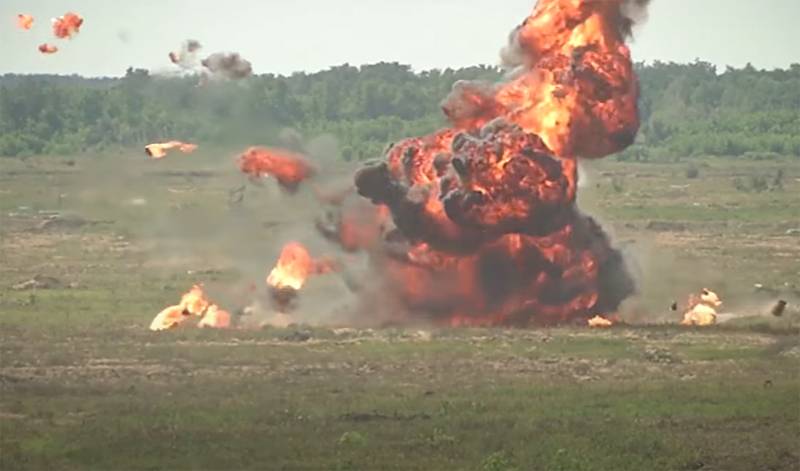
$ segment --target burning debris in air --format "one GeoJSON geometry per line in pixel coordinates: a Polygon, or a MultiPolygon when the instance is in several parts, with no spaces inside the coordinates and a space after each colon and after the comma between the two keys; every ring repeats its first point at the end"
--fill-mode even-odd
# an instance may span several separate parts
{"type": "Polygon", "coordinates": [[[188,292],[183,295],[178,305],[167,307],[154,318],[150,326],[150,330],[155,331],[169,330],[178,326],[192,317],[200,317],[198,327],[223,328],[230,328],[231,317],[229,313],[210,301],[201,285],[194,285],[188,292]]]}
{"type": "Polygon", "coordinates": [[[153,159],[160,159],[165,157],[170,150],[176,149],[185,154],[192,153],[197,149],[197,145],[180,141],[171,141],[163,143],[153,143],[145,146],[145,153],[153,159]]]}
{"type": "Polygon", "coordinates": [[[20,29],[25,30],[29,30],[33,27],[34,19],[33,15],[25,14],[17,14],[17,25],[20,29]]]}
{"type": "Polygon", "coordinates": [[[54,45],[47,43],[45,43],[38,46],[38,48],[39,52],[43,54],[53,54],[58,52],[58,47],[54,45]]]}
{"type": "Polygon", "coordinates": [[[300,183],[314,175],[315,171],[305,157],[297,153],[282,149],[258,147],[250,147],[238,157],[238,164],[240,171],[254,179],[268,176],[275,178],[284,189],[290,192],[296,191],[300,183]]]}
{"type": "Polygon", "coordinates": [[[385,162],[362,169],[355,178],[359,194],[390,209],[396,229],[383,239],[385,285],[410,312],[423,314],[438,322],[452,325],[549,324],[586,320],[597,312],[613,312],[635,290],[620,253],[614,249],[600,227],[576,208],[577,158],[598,158],[622,150],[632,143],[638,129],[638,84],[625,40],[632,21],[625,15],[630,1],[550,0],[539,2],[533,12],[511,36],[516,68],[504,84],[461,82],[441,106],[453,125],[428,136],[404,140],[390,148],[385,162]]]}
{"type": "Polygon", "coordinates": [[[84,20],[80,15],[72,12],[69,12],[60,17],[52,20],[53,33],[57,38],[66,39],[70,39],[79,33],[79,32],[84,20]]]}
{"type": "Polygon", "coordinates": [[[184,42],[180,50],[176,52],[170,52],[169,55],[170,61],[174,64],[185,69],[191,69],[197,66],[197,53],[202,47],[199,41],[193,39],[189,39],[184,42]]]}

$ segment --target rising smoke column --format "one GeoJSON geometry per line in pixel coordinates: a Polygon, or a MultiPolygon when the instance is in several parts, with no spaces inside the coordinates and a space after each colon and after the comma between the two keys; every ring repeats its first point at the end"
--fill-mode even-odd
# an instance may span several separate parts
{"type": "Polygon", "coordinates": [[[384,288],[395,295],[412,314],[422,314],[436,321],[453,325],[544,324],[586,320],[594,315],[613,311],[635,290],[620,253],[614,249],[600,227],[576,208],[577,158],[599,158],[620,151],[632,143],[638,130],[638,84],[625,40],[646,2],[631,0],[540,0],[533,12],[513,33],[502,57],[512,70],[501,84],[458,82],[441,107],[453,126],[428,136],[403,140],[388,151],[385,162],[362,169],[355,177],[359,194],[390,209],[396,229],[384,239],[380,269],[385,275],[384,288]]]}

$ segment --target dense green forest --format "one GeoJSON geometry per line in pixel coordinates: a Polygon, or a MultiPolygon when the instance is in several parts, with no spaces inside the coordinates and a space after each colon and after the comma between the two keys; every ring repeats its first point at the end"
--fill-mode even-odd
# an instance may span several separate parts
{"type": "MultiPolygon", "coordinates": [[[[156,140],[179,139],[223,146],[276,143],[282,130],[293,128],[306,137],[332,133],[338,140],[341,157],[349,160],[377,157],[388,142],[407,136],[427,133],[445,124],[438,106],[456,80],[501,80],[502,70],[488,66],[415,72],[409,66],[390,62],[358,67],[344,65],[313,74],[297,73],[290,76],[259,75],[240,82],[214,83],[199,88],[195,77],[158,77],[138,69],[129,69],[123,78],[88,79],[75,76],[0,76],[0,155],[69,154],[115,147],[140,146],[156,140]]],[[[764,71],[749,67],[720,71],[708,63],[679,64],[659,63],[637,65],[642,87],[641,111],[642,127],[637,143],[617,158],[644,160],[660,160],[706,155],[759,157],[774,155],[800,156],[800,64],[793,64],[789,69],[764,71]]]]}

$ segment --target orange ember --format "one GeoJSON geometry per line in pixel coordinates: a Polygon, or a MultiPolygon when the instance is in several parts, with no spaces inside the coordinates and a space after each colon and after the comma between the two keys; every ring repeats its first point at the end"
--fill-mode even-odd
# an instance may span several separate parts
{"type": "Polygon", "coordinates": [[[25,30],[29,30],[32,28],[34,21],[34,16],[27,14],[17,14],[17,26],[21,29],[25,30]]]}
{"type": "Polygon", "coordinates": [[[338,268],[333,260],[325,259],[314,260],[308,251],[302,244],[295,242],[290,242],[284,246],[275,267],[270,273],[267,279],[267,284],[274,288],[280,289],[289,288],[299,291],[311,275],[330,273],[338,268]]]}
{"type": "Polygon", "coordinates": [[[282,149],[275,149],[259,147],[251,147],[239,156],[238,163],[240,170],[244,173],[254,178],[269,176],[274,177],[282,187],[289,191],[295,191],[300,183],[314,174],[314,169],[302,155],[282,149]]]}
{"type": "Polygon", "coordinates": [[[82,17],[76,13],[68,12],[62,16],[53,20],[53,33],[57,38],[66,39],[70,39],[79,33],[81,27],[84,21],[82,17]]]}
{"type": "Polygon", "coordinates": [[[197,145],[189,143],[185,143],[180,141],[171,141],[163,143],[153,143],[145,146],[145,153],[154,159],[160,159],[166,156],[169,150],[176,149],[185,154],[193,152],[197,149],[197,145]]]}
{"type": "Polygon", "coordinates": [[[386,286],[412,311],[421,311],[447,325],[549,324],[588,319],[598,312],[613,312],[635,288],[620,253],[614,249],[600,227],[576,208],[577,157],[603,157],[631,145],[638,129],[638,83],[625,41],[633,21],[624,16],[631,6],[627,0],[540,0],[532,13],[514,33],[505,57],[515,68],[508,81],[498,84],[459,81],[441,107],[453,126],[426,136],[402,140],[388,151],[385,162],[359,170],[355,178],[359,194],[390,210],[396,229],[384,237],[386,286]]]}
{"type": "Polygon", "coordinates": [[[38,46],[38,49],[40,53],[45,54],[53,54],[57,52],[58,52],[58,48],[54,45],[45,43],[38,46]]]}

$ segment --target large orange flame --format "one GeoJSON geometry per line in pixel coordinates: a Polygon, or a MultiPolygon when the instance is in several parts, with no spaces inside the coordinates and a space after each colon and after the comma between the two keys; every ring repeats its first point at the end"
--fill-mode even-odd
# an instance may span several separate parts
{"type": "Polygon", "coordinates": [[[80,15],[72,12],[69,12],[60,17],[53,19],[53,33],[57,38],[66,39],[70,39],[79,33],[79,32],[84,20],[80,15]]]}

